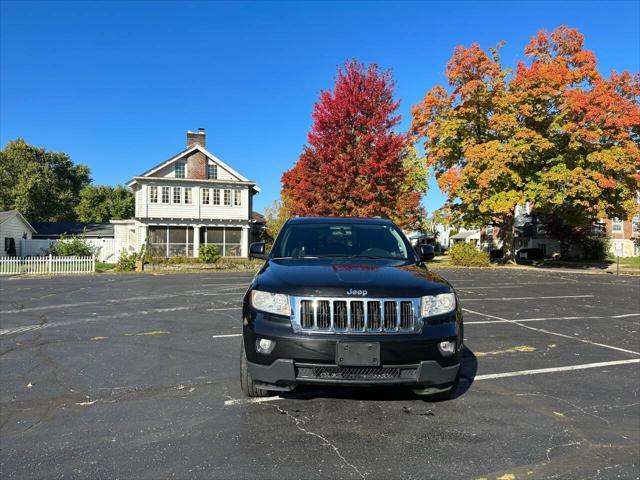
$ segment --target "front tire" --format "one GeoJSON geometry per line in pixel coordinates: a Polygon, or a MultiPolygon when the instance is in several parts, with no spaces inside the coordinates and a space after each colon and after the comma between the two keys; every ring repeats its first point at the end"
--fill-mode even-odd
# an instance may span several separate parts
{"type": "Polygon", "coordinates": [[[243,341],[241,346],[240,365],[240,382],[242,391],[246,396],[252,398],[265,397],[273,395],[270,391],[262,389],[256,387],[254,382],[248,370],[248,365],[243,341]]]}

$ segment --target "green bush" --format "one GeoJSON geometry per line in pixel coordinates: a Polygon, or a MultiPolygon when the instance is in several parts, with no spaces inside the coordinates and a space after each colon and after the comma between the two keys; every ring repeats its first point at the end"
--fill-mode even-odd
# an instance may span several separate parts
{"type": "Polygon", "coordinates": [[[461,242],[453,245],[449,252],[452,265],[462,266],[485,267],[490,265],[489,253],[477,249],[470,243],[461,242]]]}
{"type": "Polygon", "coordinates": [[[85,240],[75,235],[69,236],[62,235],[61,238],[50,246],[47,253],[56,256],[93,256],[96,250],[94,246],[89,245],[85,240]]]}
{"type": "Polygon", "coordinates": [[[206,263],[214,263],[221,258],[220,249],[216,245],[210,244],[201,245],[199,251],[199,256],[200,260],[206,263]]]}
{"type": "Polygon", "coordinates": [[[583,241],[585,252],[585,258],[588,259],[600,261],[604,261],[611,256],[611,242],[605,235],[591,235],[586,237],[583,241]]]}
{"type": "Polygon", "coordinates": [[[136,262],[138,258],[138,254],[135,252],[129,253],[123,250],[121,252],[115,268],[116,271],[124,272],[135,271],[136,267],[136,262]]]}

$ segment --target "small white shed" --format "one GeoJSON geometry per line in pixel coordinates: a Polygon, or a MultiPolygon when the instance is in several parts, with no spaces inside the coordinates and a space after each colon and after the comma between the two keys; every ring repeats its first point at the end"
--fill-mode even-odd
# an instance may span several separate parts
{"type": "Polygon", "coordinates": [[[33,234],[37,232],[32,225],[27,221],[19,211],[15,210],[6,211],[0,212],[0,256],[21,256],[21,239],[31,239],[33,234]]]}

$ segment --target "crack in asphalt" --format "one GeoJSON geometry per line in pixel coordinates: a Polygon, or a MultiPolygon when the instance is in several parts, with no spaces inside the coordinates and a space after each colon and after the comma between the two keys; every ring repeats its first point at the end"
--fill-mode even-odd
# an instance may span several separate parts
{"type": "Polygon", "coordinates": [[[275,409],[280,413],[292,419],[296,428],[302,432],[306,435],[313,436],[320,439],[323,443],[323,445],[330,447],[335,453],[342,461],[346,465],[354,470],[361,478],[365,479],[365,474],[362,473],[356,466],[349,462],[347,460],[340,452],[337,446],[331,442],[325,437],[319,434],[303,428],[300,424],[304,424],[305,422],[298,418],[292,415],[287,411],[283,409],[278,405],[274,405],[275,409]]]}

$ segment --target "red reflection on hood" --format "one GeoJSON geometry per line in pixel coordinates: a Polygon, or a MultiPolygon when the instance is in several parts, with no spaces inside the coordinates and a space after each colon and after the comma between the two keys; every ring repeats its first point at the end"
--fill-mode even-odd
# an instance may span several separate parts
{"type": "Polygon", "coordinates": [[[369,271],[373,271],[381,269],[382,267],[378,265],[357,265],[342,263],[338,264],[331,264],[331,267],[335,272],[340,271],[351,271],[358,270],[369,271]]]}

